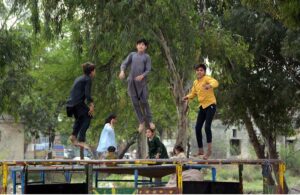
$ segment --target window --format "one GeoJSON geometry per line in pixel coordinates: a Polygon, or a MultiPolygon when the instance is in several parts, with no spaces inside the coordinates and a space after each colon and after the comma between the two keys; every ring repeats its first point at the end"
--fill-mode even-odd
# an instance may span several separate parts
{"type": "Polygon", "coordinates": [[[241,144],[240,139],[231,139],[230,142],[230,155],[235,156],[240,155],[241,153],[241,144]]]}

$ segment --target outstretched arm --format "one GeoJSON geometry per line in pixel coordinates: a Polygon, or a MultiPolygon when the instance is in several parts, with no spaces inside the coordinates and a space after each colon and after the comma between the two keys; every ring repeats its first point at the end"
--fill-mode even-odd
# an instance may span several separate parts
{"type": "Polygon", "coordinates": [[[189,94],[183,97],[184,102],[185,101],[191,99],[193,99],[197,94],[196,90],[195,83],[194,83],[192,88],[189,94]]]}
{"type": "Polygon", "coordinates": [[[219,84],[217,80],[211,77],[209,77],[207,78],[207,82],[204,87],[206,90],[207,90],[211,88],[217,88],[219,84]]]}
{"type": "Polygon", "coordinates": [[[119,77],[121,80],[125,78],[125,71],[128,66],[132,61],[132,53],[130,53],[127,57],[122,63],[120,67],[121,71],[120,72],[119,77]]]}

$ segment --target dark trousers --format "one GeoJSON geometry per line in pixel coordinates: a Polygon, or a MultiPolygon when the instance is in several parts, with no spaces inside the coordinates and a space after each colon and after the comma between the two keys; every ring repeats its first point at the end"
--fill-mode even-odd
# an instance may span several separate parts
{"type": "Polygon", "coordinates": [[[139,121],[139,123],[141,123],[145,122],[145,120],[146,119],[147,122],[152,122],[152,115],[148,101],[147,97],[144,97],[143,95],[139,98],[135,96],[131,96],[131,100],[137,117],[139,121]],[[145,115],[145,119],[144,118],[144,114],[145,115]]]}
{"type": "Polygon", "coordinates": [[[88,115],[89,109],[87,105],[83,103],[81,103],[72,108],[72,112],[75,118],[75,122],[74,122],[72,135],[73,135],[78,138],[78,141],[83,142],[85,142],[86,136],[86,132],[89,127],[91,119],[92,118],[88,115]]]}
{"type": "Polygon", "coordinates": [[[207,143],[211,143],[212,141],[212,135],[211,126],[214,115],[216,111],[216,106],[217,105],[213,104],[211,105],[204,109],[203,110],[202,105],[199,110],[196,124],[195,128],[196,132],[196,136],[198,145],[199,148],[203,148],[202,135],[202,128],[205,121],[205,131],[206,135],[207,143]]]}

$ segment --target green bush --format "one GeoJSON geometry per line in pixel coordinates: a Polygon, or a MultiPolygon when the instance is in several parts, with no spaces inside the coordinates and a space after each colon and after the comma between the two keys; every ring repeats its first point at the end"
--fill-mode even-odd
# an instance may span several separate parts
{"type": "Polygon", "coordinates": [[[300,173],[300,168],[299,170],[300,164],[300,150],[295,150],[291,147],[292,148],[286,148],[282,147],[280,150],[280,155],[281,159],[285,161],[286,165],[286,169],[290,171],[293,176],[298,176],[300,173]]]}

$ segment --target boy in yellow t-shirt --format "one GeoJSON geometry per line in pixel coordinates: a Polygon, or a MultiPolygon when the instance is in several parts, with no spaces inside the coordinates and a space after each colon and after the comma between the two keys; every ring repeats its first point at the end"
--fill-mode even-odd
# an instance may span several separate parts
{"type": "Polygon", "coordinates": [[[194,82],[191,92],[182,99],[186,101],[191,100],[197,96],[199,103],[199,110],[196,124],[195,128],[199,151],[198,150],[198,155],[204,155],[203,158],[208,159],[212,152],[212,137],[211,126],[214,115],[216,111],[216,100],[213,89],[219,86],[218,81],[211,77],[206,75],[206,64],[198,64],[194,66],[197,78],[194,82]],[[205,130],[208,148],[206,153],[204,154],[202,139],[202,133],[201,131],[205,121],[205,130]]]}

